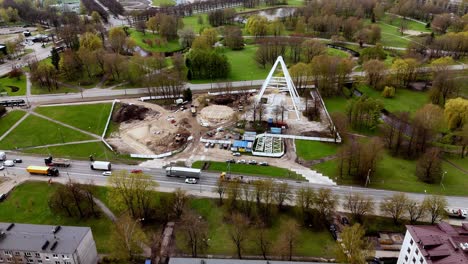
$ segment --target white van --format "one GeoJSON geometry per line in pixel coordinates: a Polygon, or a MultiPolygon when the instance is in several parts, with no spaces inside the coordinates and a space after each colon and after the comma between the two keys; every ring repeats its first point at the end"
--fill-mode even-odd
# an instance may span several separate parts
{"type": "Polygon", "coordinates": [[[4,161],[3,165],[7,167],[13,167],[15,164],[13,160],[7,160],[5,161],[4,161]]]}

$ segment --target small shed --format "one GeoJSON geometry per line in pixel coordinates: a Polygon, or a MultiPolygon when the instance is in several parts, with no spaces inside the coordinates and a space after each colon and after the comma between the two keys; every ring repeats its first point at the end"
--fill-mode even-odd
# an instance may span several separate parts
{"type": "Polygon", "coordinates": [[[256,132],[246,131],[245,133],[244,131],[243,139],[244,141],[248,141],[252,142],[255,141],[257,133],[256,132]]]}
{"type": "Polygon", "coordinates": [[[271,133],[274,134],[279,134],[283,133],[281,132],[281,128],[280,127],[276,128],[278,127],[271,127],[271,133]]]}
{"type": "Polygon", "coordinates": [[[240,152],[251,152],[252,150],[252,142],[250,142],[243,140],[234,140],[234,142],[232,146],[234,148],[238,148],[236,149],[240,152]]]}

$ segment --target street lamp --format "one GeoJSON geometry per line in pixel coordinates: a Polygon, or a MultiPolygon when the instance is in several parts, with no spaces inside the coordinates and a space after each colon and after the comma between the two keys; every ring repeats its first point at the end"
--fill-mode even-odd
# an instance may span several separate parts
{"type": "Polygon", "coordinates": [[[445,176],[447,172],[448,171],[444,171],[442,177],[442,178],[440,183],[444,190],[445,190],[445,188],[443,182],[445,176]]]}

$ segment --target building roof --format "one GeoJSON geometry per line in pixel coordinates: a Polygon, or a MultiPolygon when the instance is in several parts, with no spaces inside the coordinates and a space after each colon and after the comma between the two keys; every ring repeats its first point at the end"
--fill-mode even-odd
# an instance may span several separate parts
{"type": "Polygon", "coordinates": [[[43,252],[70,254],[74,253],[78,246],[91,229],[88,227],[62,226],[42,225],[7,223],[0,223],[0,250],[13,250],[20,251],[43,252]]]}
{"type": "Polygon", "coordinates": [[[169,264],[324,264],[326,263],[312,262],[307,262],[287,261],[264,260],[256,260],[234,259],[213,259],[193,258],[169,258],[169,264]]]}
{"type": "Polygon", "coordinates": [[[445,222],[442,222],[436,225],[422,225],[420,226],[408,225],[407,228],[422,255],[425,257],[427,264],[463,264],[468,263],[468,223],[464,223],[461,227],[451,225],[445,222]]]}
{"type": "Polygon", "coordinates": [[[255,141],[257,133],[256,132],[246,131],[245,131],[243,136],[243,140],[250,141],[255,141]]]}
{"type": "Polygon", "coordinates": [[[248,141],[240,140],[234,140],[233,144],[232,145],[233,147],[242,148],[247,148],[248,146],[248,141]]]}

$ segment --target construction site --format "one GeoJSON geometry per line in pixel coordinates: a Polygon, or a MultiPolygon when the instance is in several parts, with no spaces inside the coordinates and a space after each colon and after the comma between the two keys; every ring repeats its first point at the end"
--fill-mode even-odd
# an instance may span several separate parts
{"type": "Polygon", "coordinates": [[[198,160],[208,160],[223,161],[246,153],[270,161],[285,156],[287,151],[294,152],[294,139],[313,140],[339,143],[341,140],[316,89],[304,89],[300,96],[293,83],[281,56],[274,65],[260,89],[229,91],[221,89],[215,92],[194,95],[191,102],[184,102],[180,99],[176,100],[170,105],[159,105],[157,100],[147,101],[142,99],[122,100],[114,111],[112,120],[119,125],[117,130],[111,133],[107,141],[121,153],[129,153],[134,157],[163,159],[165,163],[177,160],[189,163],[198,160]]]}

